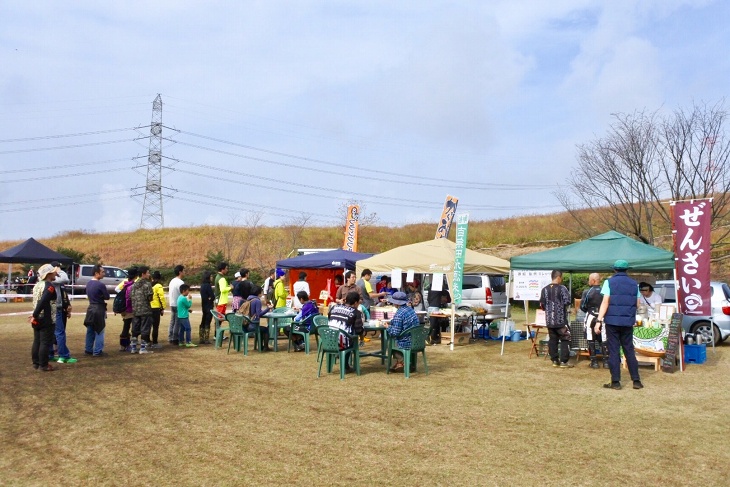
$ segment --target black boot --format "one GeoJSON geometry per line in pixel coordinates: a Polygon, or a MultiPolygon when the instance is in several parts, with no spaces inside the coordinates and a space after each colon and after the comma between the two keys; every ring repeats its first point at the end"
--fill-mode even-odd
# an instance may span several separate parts
{"type": "Polygon", "coordinates": [[[588,343],[588,348],[590,360],[590,368],[595,369],[600,368],[596,358],[597,352],[597,345],[595,340],[589,340],[588,343]]]}
{"type": "Polygon", "coordinates": [[[602,364],[602,365],[604,369],[608,369],[609,368],[608,359],[608,349],[607,344],[603,343],[601,343],[602,364]]]}

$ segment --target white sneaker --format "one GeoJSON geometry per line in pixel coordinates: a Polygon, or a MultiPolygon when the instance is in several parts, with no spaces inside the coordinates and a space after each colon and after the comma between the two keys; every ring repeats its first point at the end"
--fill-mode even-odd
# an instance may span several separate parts
{"type": "Polygon", "coordinates": [[[136,347],[132,347],[130,351],[130,353],[134,354],[137,353],[138,353],[138,351],[136,347]]]}
{"type": "Polygon", "coordinates": [[[140,355],[141,354],[150,354],[154,353],[153,351],[147,348],[143,348],[139,350],[140,355]]]}

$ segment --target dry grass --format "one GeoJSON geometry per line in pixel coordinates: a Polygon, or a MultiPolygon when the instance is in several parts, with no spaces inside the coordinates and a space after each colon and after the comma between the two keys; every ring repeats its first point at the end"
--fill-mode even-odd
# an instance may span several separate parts
{"type": "MultiPolygon", "coordinates": [[[[167,348],[149,357],[116,352],[121,319],[111,316],[107,329],[107,358],[93,359],[84,357],[82,315],[75,314],[68,326],[70,348],[81,360],[52,373],[36,373],[30,366],[31,331],[22,315],[0,317],[0,431],[3,441],[0,463],[0,485],[358,485],[378,483],[385,485],[685,485],[691,481],[703,485],[728,485],[727,411],[730,344],[723,344],[707,363],[673,375],[642,368],[645,390],[602,390],[608,372],[588,369],[585,360],[571,370],[554,369],[543,358],[527,360],[529,342],[507,343],[504,356],[499,355],[500,343],[491,341],[459,347],[452,353],[444,345],[427,349],[431,375],[416,373],[407,381],[400,375],[388,375],[376,359],[364,359],[362,376],[349,375],[341,382],[337,373],[317,379],[315,355],[253,352],[248,356],[203,347],[187,350],[167,348]]],[[[0,304],[0,313],[29,310],[27,304],[0,304]]]]}

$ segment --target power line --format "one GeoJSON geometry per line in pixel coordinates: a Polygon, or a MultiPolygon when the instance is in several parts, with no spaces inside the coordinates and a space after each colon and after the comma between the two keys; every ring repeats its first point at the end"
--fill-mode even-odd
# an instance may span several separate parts
{"type": "MultiPolygon", "coordinates": [[[[63,165],[59,165],[40,167],[36,167],[11,170],[5,170],[3,173],[8,174],[26,172],[31,172],[48,171],[78,167],[82,167],[92,165],[97,165],[118,162],[130,161],[130,158],[124,158],[120,159],[113,159],[97,161],[93,161],[84,163],[79,163],[63,165]]],[[[76,174],[79,175],[84,175],[87,173],[76,174]]]]}
{"type": "MultiPolygon", "coordinates": [[[[379,170],[378,173],[381,174],[405,178],[410,182],[415,179],[427,181],[432,181],[442,186],[446,183],[476,185],[473,189],[523,190],[526,189],[547,189],[553,187],[550,185],[516,185],[489,183],[477,183],[470,181],[444,179],[440,178],[431,178],[407,174],[397,173],[379,170]]],[[[180,133],[217,142],[257,151],[306,161],[334,167],[342,172],[343,164],[312,158],[285,153],[256,147],[176,129],[172,128],[169,129],[180,133]]],[[[303,167],[265,159],[256,158],[205,147],[170,139],[167,139],[179,144],[239,157],[295,168],[303,169],[303,167]]],[[[348,171],[354,170],[368,173],[372,173],[372,170],[348,166],[348,171]]]]}
{"type": "Polygon", "coordinates": [[[131,139],[121,139],[119,140],[106,141],[91,143],[70,145],[66,146],[60,146],[40,148],[24,149],[4,151],[0,151],[0,155],[11,154],[34,152],[77,148],[94,146],[116,144],[116,143],[131,142],[131,139]]]}
{"type": "MultiPolygon", "coordinates": [[[[68,174],[52,175],[53,179],[65,178],[69,178],[89,175],[103,173],[115,172],[130,169],[125,167],[126,168],[103,169],[105,170],[91,171],[85,172],[81,174],[68,174]]],[[[34,177],[24,178],[12,180],[4,180],[3,183],[9,183],[24,182],[42,180],[46,180],[52,177],[47,174],[42,175],[34,177]]]]}
{"type": "Polygon", "coordinates": [[[69,134],[51,135],[31,137],[24,138],[8,139],[0,140],[0,143],[20,142],[40,140],[54,139],[70,137],[83,136],[104,134],[118,132],[134,130],[140,127],[133,127],[131,128],[126,128],[103,130],[99,131],[85,132],[69,134]]]}
{"type": "Polygon", "coordinates": [[[29,203],[37,203],[61,200],[66,200],[76,198],[85,198],[93,196],[107,195],[111,194],[120,193],[128,193],[129,191],[125,189],[121,190],[115,190],[93,193],[66,195],[52,197],[29,199],[31,200],[24,200],[9,202],[0,202],[0,206],[5,205],[15,205],[29,203]]]}

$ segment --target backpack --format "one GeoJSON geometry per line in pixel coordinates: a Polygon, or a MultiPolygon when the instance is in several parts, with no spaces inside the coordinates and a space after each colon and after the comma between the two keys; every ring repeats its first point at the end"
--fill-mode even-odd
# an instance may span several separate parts
{"type": "Polygon", "coordinates": [[[112,307],[112,311],[116,314],[120,314],[126,311],[127,306],[126,305],[126,286],[122,290],[117,293],[113,301],[112,307]]]}
{"type": "Polygon", "coordinates": [[[250,316],[251,301],[249,300],[245,300],[240,306],[238,310],[238,314],[240,314],[248,318],[252,318],[250,316]]]}

